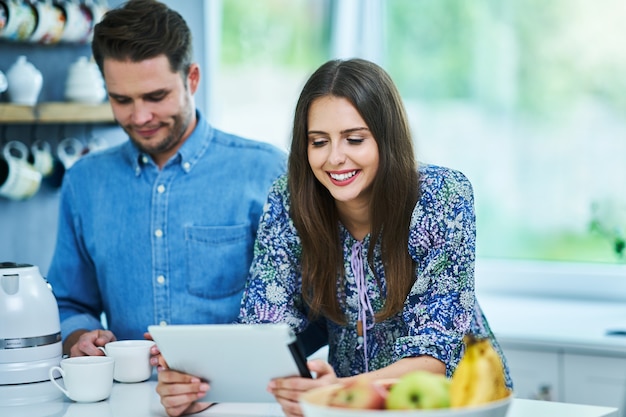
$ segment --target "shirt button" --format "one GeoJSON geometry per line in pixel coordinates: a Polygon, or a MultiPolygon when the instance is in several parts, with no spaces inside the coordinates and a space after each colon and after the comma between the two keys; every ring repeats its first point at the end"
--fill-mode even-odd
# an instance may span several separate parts
{"type": "Polygon", "coordinates": [[[190,169],[190,164],[189,162],[185,162],[184,164],[183,162],[183,168],[187,173],[190,169]]]}
{"type": "Polygon", "coordinates": [[[157,229],[154,233],[156,237],[162,237],[163,235],[163,231],[161,229],[157,229]]]}
{"type": "Polygon", "coordinates": [[[147,156],[143,155],[141,158],[143,164],[147,164],[149,161],[147,156]]]}
{"type": "Polygon", "coordinates": [[[165,277],[163,275],[159,275],[157,278],[157,282],[162,285],[163,284],[165,283],[165,277]]]}
{"type": "Polygon", "coordinates": [[[158,193],[163,193],[165,190],[165,186],[161,184],[157,188],[158,193]]]}
{"type": "Polygon", "coordinates": [[[162,321],[158,324],[161,326],[166,326],[167,324],[167,322],[166,321],[162,321]]]}

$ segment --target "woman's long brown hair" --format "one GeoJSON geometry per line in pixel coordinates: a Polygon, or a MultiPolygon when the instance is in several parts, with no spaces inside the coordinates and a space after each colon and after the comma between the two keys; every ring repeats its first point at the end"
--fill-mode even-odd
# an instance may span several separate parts
{"type": "Polygon", "coordinates": [[[337,298],[337,280],[344,277],[344,261],[339,232],[339,219],[334,200],[326,188],[317,181],[308,163],[308,112],[313,101],[324,96],[346,98],[360,114],[377,142],[379,154],[379,167],[372,185],[370,243],[367,257],[369,265],[373,266],[373,248],[380,242],[387,292],[384,306],[376,315],[376,321],[383,321],[399,312],[415,279],[415,265],[408,252],[408,238],[411,215],[418,198],[418,176],[409,124],[401,98],[391,78],[381,67],[364,59],[331,60],[321,66],[306,82],[296,106],[288,168],[288,180],[291,199],[291,215],[302,242],[302,285],[303,295],[313,317],[322,315],[338,323],[346,323],[337,298]]]}

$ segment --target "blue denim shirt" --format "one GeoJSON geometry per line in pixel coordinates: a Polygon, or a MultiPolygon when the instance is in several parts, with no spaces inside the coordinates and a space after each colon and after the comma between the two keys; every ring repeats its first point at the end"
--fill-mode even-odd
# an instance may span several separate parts
{"type": "Polygon", "coordinates": [[[55,251],[47,278],[51,284],[59,306],[63,339],[76,330],[101,328],[100,315],[105,312],[108,325],[118,339],[142,338],[149,324],[171,324],[224,323],[236,321],[242,294],[253,253],[253,244],[262,210],[271,184],[286,168],[286,154],[271,145],[241,138],[212,128],[198,111],[198,126],[178,151],[160,171],[150,157],[141,153],[130,141],[100,152],[86,155],[67,171],[62,187],[59,226],[55,251]]]}

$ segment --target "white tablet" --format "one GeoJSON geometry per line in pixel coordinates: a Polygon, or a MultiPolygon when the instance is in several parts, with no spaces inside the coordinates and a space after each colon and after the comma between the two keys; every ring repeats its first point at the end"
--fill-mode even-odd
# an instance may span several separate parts
{"type": "Polygon", "coordinates": [[[298,348],[296,337],[287,324],[213,324],[211,325],[185,325],[149,326],[148,330],[153,338],[170,368],[197,376],[209,382],[210,389],[201,401],[218,402],[274,402],[275,398],[265,389],[272,378],[294,376],[311,376],[306,365],[306,359],[298,348]]]}

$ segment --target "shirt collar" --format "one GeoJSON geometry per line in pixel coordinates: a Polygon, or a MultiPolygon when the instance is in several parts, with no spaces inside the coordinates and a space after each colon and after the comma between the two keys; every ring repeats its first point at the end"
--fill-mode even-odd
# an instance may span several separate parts
{"type": "MultiPolygon", "coordinates": [[[[196,109],[196,127],[178,151],[166,164],[165,166],[175,164],[181,166],[184,172],[189,173],[201,157],[206,151],[213,137],[213,129],[208,123],[200,111],[196,109]]],[[[155,165],[150,156],[139,150],[130,139],[127,143],[127,152],[134,170],[138,177],[141,173],[142,169],[147,165],[155,165]]]]}

